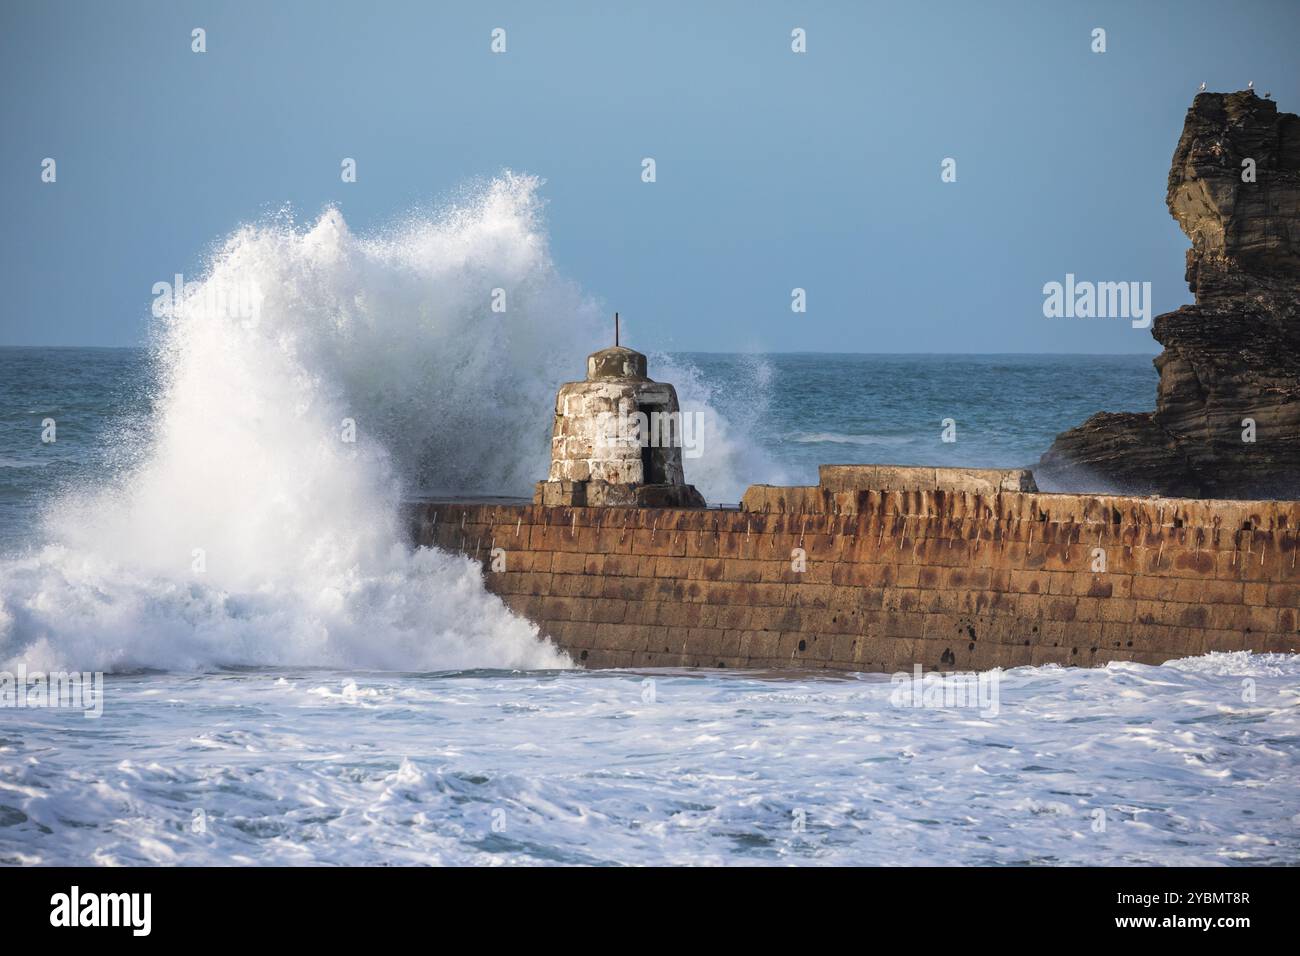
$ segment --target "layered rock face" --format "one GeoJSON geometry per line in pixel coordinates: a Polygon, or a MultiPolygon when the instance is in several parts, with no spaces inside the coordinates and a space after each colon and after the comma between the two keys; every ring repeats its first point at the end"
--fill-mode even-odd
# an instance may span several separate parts
{"type": "Polygon", "coordinates": [[[1201,93],[1194,100],[1173,158],[1166,199],[1168,208],[1192,242],[1185,275],[1197,303],[1155,318],[1152,333],[1165,349],[1154,361],[1160,376],[1154,413],[1100,413],[1058,437],[1035,471],[1046,487],[1064,490],[1114,490],[1128,493],[1221,498],[1300,498],[1300,116],[1278,112],[1275,103],[1244,91],[1229,94],[1201,93]],[[1254,421],[1254,442],[1245,440],[1247,419],[1254,421]],[[1254,161],[1254,175],[1243,178],[1247,159],[1254,161]]]}

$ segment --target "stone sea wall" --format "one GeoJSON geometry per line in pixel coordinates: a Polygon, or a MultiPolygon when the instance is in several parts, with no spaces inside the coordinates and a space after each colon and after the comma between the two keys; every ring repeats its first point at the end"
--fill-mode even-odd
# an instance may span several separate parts
{"type": "Polygon", "coordinates": [[[1118,659],[1150,663],[1217,650],[1300,651],[1300,502],[1232,501],[1037,493],[1028,472],[827,466],[817,487],[750,487],[739,510],[557,507],[517,504],[427,503],[413,506],[411,516],[416,542],[462,552],[483,563],[486,585],[584,665],[596,667],[680,666],[766,668],[824,668],[884,672],[912,667],[967,670],[1032,664],[1095,665],[1118,659]]]}

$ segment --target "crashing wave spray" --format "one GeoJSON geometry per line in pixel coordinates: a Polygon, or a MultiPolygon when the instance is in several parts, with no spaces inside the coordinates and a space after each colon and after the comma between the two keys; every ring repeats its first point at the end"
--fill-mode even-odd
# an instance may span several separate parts
{"type": "Polygon", "coordinates": [[[767,455],[761,438],[769,429],[762,419],[769,414],[769,399],[773,368],[760,356],[744,356],[734,373],[744,385],[710,381],[689,361],[663,353],[651,355],[652,377],[675,384],[683,416],[697,416],[702,425],[701,434],[696,438],[703,454],[687,462],[687,477],[713,505],[738,503],[747,485],[756,482],[779,484],[787,482],[788,474],[767,455]]]}
{"type": "MultiPolygon", "coordinates": [[[[0,565],[0,662],[52,669],[197,669],[227,665],[312,665],[412,670],[567,666],[569,660],[483,589],[477,566],[462,557],[409,547],[401,517],[401,499],[416,491],[524,494],[547,467],[550,405],[556,388],[605,337],[596,306],[557,274],[550,259],[533,178],[506,175],[433,218],[414,218],[376,238],[357,238],[332,208],[305,230],[286,220],[239,230],[216,252],[203,282],[179,290],[172,308],[164,311],[155,352],[159,380],[151,435],[131,465],[105,487],[63,496],[50,510],[42,549],[0,565]],[[252,288],[254,296],[221,294],[252,288]]],[[[717,480],[736,454],[717,420],[715,450],[705,449],[709,477],[717,480]]]]}

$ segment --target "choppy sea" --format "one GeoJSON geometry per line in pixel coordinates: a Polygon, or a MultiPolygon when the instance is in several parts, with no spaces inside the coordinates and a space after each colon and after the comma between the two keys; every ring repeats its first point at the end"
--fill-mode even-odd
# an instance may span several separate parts
{"type": "MultiPolygon", "coordinates": [[[[398,511],[405,497],[422,492],[522,495],[545,469],[553,394],[604,336],[602,315],[556,274],[538,234],[528,183],[506,183],[471,210],[376,239],[354,237],[335,210],[302,227],[274,225],[242,231],[215,255],[207,283],[249,282],[264,291],[258,315],[223,315],[208,295],[158,322],[150,350],[0,349],[0,864],[498,864],[1108,864],[1300,863],[1300,659],[1225,653],[1153,666],[1029,667],[983,675],[997,706],[913,706],[908,676],[582,670],[483,589],[478,569],[463,558],[409,547],[398,511]],[[15,706],[19,673],[102,672],[102,709],[15,706]],[[493,316],[479,286],[516,288],[509,316],[493,316]]],[[[1097,411],[1150,408],[1156,378],[1148,357],[1035,356],[651,355],[651,375],[677,384],[684,408],[708,420],[686,473],[711,502],[735,502],[749,482],[813,483],[820,462],[1031,466],[1055,434],[1097,411]]]]}

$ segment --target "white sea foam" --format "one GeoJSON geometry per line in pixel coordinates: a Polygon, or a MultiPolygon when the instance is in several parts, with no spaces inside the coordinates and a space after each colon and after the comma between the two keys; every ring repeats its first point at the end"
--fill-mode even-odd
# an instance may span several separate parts
{"type": "Polygon", "coordinates": [[[1213,654],[1159,666],[1115,663],[1103,668],[1025,667],[1003,672],[1000,712],[987,720],[971,709],[893,707],[889,678],[794,675],[772,680],[738,672],[657,674],[654,700],[644,697],[644,674],[612,671],[436,676],[300,671],[110,677],[103,719],[95,723],[105,746],[67,747],[68,733],[87,723],[76,713],[30,710],[7,713],[0,742],[0,861],[57,864],[453,864],[522,863],[699,864],[705,863],[1186,865],[1291,864],[1300,861],[1297,684],[1300,656],[1213,654]]]}
{"type": "MultiPolygon", "coordinates": [[[[375,237],[358,237],[333,208],[304,228],[287,216],[236,231],[214,254],[207,274],[162,321],[156,346],[159,381],[151,433],[121,472],[100,486],[61,496],[47,512],[43,549],[0,565],[0,661],[85,670],[299,664],[417,670],[475,667],[557,667],[569,661],[482,588],[477,568],[465,559],[408,547],[398,505],[411,492],[526,495],[547,464],[551,404],[558,382],[581,376],[585,354],[604,343],[605,325],[597,307],[552,267],[534,179],[506,174],[432,216],[416,215],[375,237]],[[261,296],[256,316],[223,314],[209,288],[253,288],[261,296]],[[505,312],[492,311],[494,289],[504,290],[505,312]],[[347,420],[355,422],[355,442],[343,441],[347,420]]],[[[705,448],[709,479],[721,484],[735,453],[720,457],[705,448]]],[[[726,424],[716,420],[715,448],[724,445],[726,424]]]]}

